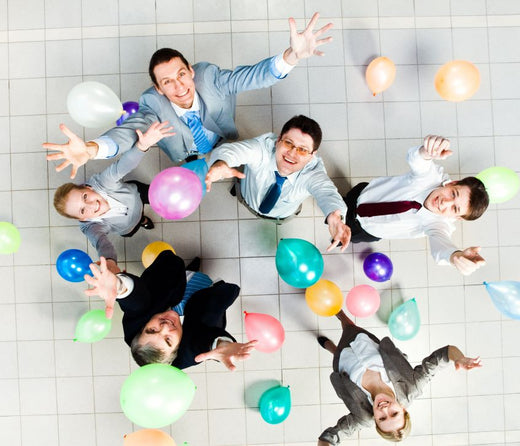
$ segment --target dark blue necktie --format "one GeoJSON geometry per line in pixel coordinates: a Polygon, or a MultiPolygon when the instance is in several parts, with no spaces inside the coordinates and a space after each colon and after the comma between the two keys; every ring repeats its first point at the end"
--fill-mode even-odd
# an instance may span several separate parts
{"type": "Polygon", "coordinates": [[[199,153],[204,154],[211,151],[212,147],[207,138],[202,127],[201,119],[198,112],[194,111],[189,111],[184,115],[187,121],[187,124],[193,136],[196,147],[199,153]]]}
{"type": "Polygon", "coordinates": [[[172,310],[176,311],[180,315],[184,315],[184,309],[188,301],[194,293],[198,291],[203,289],[208,288],[213,284],[212,280],[206,274],[199,272],[195,272],[187,283],[186,287],[185,292],[181,301],[177,305],[172,307],[172,310]]]}
{"type": "Polygon", "coordinates": [[[287,178],[280,175],[276,170],[275,173],[275,183],[273,183],[264,198],[259,208],[259,212],[262,214],[268,214],[272,209],[274,207],[280,196],[283,184],[287,178]]]}

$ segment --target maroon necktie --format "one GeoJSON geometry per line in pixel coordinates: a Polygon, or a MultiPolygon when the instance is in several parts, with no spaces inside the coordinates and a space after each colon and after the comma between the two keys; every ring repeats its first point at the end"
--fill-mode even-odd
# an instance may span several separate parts
{"type": "Polygon", "coordinates": [[[397,214],[405,212],[411,209],[415,209],[418,210],[422,207],[421,204],[415,201],[397,201],[393,202],[367,203],[360,204],[357,208],[357,215],[361,217],[370,217],[384,215],[397,214]]]}

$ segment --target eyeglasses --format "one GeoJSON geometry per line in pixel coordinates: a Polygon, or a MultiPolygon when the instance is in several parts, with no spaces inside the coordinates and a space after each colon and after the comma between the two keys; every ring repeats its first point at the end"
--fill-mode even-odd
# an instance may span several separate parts
{"type": "Polygon", "coordinates": [[[309,155],[313,152],[305,147],[300,147],[293,144],[292,141],[285,139],[281,139],[281,143],[289,150],[295,149],[297,155],[302,157],[305,156],[309,155]]]}

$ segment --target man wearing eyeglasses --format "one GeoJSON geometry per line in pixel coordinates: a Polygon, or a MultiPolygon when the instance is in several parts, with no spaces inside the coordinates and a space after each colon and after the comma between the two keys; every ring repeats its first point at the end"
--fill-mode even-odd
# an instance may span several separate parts
{"type": "Polygon", "coordinates": [[[332,250],[341,243],[343,252],[350,241],[350,228],[344,224],[342,218],[346,211],[346,206],[336,187],[328,176],[321,158],[316,154],[322,139],[322,130],[317,122],[303,115],[292,117],[284,126],[279,137],[272,133],[268,133],[249,140],[224,144],[212,151],[209,163],[210,167],[206,179],[208,193],[213,182],[234,177],[241,180],[237,194],[242,196],[246,206],[257,216],[281,223],[298,212],[302,202],[308,197],[313,196],[326,217],[326,222],[333,240],[327,250],[332,250]],[[244,173],[234,168],[244,164],[244,173]]]}

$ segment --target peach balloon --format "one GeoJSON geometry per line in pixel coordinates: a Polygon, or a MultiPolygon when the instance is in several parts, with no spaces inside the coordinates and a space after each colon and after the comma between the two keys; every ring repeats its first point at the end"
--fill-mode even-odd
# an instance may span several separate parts
{"type": "Polygon", "coordinates": [[[343,298],[340,288],[336,284],[331,281],[323,279],[320,279],[317,283],[307,288],[305,294],[306,301],[311,310],[315,313],[321,316],[332,316],[336,314],[341,310],[343,298]]]}
{"type": "Polygon", "coordinates": [[[175,255],[175,251],[172,246],[167,243],[163,241],[156,241],[147,245],[144,249],[142,253],[142,262],[144,267],[147,268],[152,264],[160,253],[166,250],[171,250],[175,255]]]}
{"type": "Polygon", "coordinates": [[[378,57],[370,62],[366,71],[366,81],[370,90],[372,91],[374,96],[379,93],[387,89],[394,81],[396,73],[395,63],[387,57],[378,57]]]}
{"type": "Polygon", "coordinates": [[[380,303],[380,297],[378,291],[373,287],[369,285],[358,285],[351,289],[347,295],[346,300],[346,305],[349,312],[357,317],[368,317],[374,314],[379,309],[380,303]]]}
{"type": "Polygon", "coordinates": [[[480,73],[476,66],[470,62],[462,60],[456,60],[443,65],[436,74],[434,84],[439,95],[445,100],[457,102],[466,100],[473,96],[480,86],[480,73]]]}
{"type": "Polygon", "coordinates": [[[152,429],[143,429],[124,436],[124,446],[176,446],[175,441],[168,435],[164,432],[160,430],[152,429]]]}

